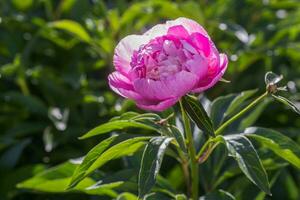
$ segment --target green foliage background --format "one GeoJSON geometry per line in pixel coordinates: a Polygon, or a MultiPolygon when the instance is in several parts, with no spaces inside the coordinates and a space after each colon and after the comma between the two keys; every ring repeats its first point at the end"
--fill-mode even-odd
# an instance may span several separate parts
{"type": "MultiPolygon", "coordinates": [[[[212,1],[204,0],[152,0],[148,1],[110,0],[1,0],[0,6],[0,200],[39,199],[106,199],[81,193],[71,194],[56,194],[35,192],[17,189],[16,184],[50,167],[61,163],[71,158],[77,158],[83,155],[105,137],[100,137],[82,141],[76,139],[95,126],[123,112],[137,110],[133,102],[122,99],[109,90],[107,83],[107,74],[113,70],[112,61],[114,47],[120,39],[129,34],[142,33],[148,28],[163,21],[183,16],[196,20],[206,28],[220,51],[226,53],[231,60],[225,78],[231,80],[230,84],[220,83],[205,94],[212,100],[218,96],[253,88],[264,89],[263,74],[270,70],[283,75],[292,94],[291,99],[300,102],[300,2],[296,0],[216,0],[212,1]]],[[[280,130],[300,144],[300,117],[279,104],[274,103],[266,108],[255,124],[280,130]]],[[[287,199],[296,200],[300,199],[300,172],[292,166],[281,169],[272,188],[273,196],[268,199],[287,199]]],[[[260,192],[242,176],[226,181],[222,186],[241,199],[253,199],[260,192]]],[[[121,160],[116,160],[101,169],[100,174],[112,174],[128,166],[121,160]]],[[[178,168],[163,164],[161,173],[174,182],[178,168]]],[[[139,165],[138,158],[131,158],[128,165],[139,165]]],[[[184,188],[180,185],[175,185],[179,190],[184,188]]],[[[163,163],[175,162],[167,159],[163,163]]]]}

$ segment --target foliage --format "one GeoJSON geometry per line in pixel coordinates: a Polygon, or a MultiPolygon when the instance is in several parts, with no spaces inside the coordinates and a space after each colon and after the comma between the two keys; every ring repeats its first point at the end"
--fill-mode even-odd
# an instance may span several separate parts
{"type": "MultiPolygon", "coordinates": [[[[209,120],[197,121],[194,115],[187,111],[193,121],[192,125],[200,167],[200,189],[201,199],[271,199],[268,195],[260,192],[259,188],[272,193],[272,199],[300,199],[300,177],[299,170],[300,118],[294,111],[299,112],[299,63],[300,5],[297,0],[242,1],[224,0],[213,1],[197,0],[102,1],[56,0],[2,0],[0,4],[0,131],[0,194],[2,199],[136,199],[138,195],[138,182],[145,183],[145,188],[140,189],[140,194],[148,193],[151,187],[153,193],[146,195],[145,199],[186,199],[189,192],[185,187],[186,165],[187,147],[178,108],[159,114],[140,114],[133,102],[116,97],[107,87],[107,75],[113,68],[111,61],[115,44],[127,34],[138,33],[161,21],[183,16],[195,19],[206,28],[221,51],[227,53],[231,59],[226,77],[231,83],[222,83],[201,96],[196,102],[202,120],[208,115],[209,120]],[[213,138],[214,131],[245,107],[259,92],[251,88],[264,88],[263,74],[270,70],[283,75],[291,95],[281,91],[263,100],[237,120],[226,127],[222,133],[213,138]],[[236,148],[242,143],[247,150],[236,148]],[[150,171],[145,168],[139,166],[151,165],[150,171]],[[85,156],[85,159],[70,159],[85,156]],[[227,158],[227,153],[235,159],[227,158]],[[236,138],[237,133],[243,136],[236,138]]],[[[277,84],[278,77],[272,75],[268,83],[277,84]]],[[[189,110],[196,108],[190,105],[189,110]]]]}

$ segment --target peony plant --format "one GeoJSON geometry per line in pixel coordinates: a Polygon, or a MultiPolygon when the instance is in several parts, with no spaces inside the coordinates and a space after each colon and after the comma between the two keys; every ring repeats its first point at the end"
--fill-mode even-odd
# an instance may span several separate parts
{"type": "MultiPolygon", "coordinates": [[[[300,146],[280,132],[266,128],[252,126],[255,121],[268,103],[274,99],[292,108],[296,113],[300,114],[299,110],[293,102],[279,94],[287,89],[278,85],[283,78],[269,71],[265,76],[266,90],[258,98],[253,98],[257,90],[250,90],[235,94],[219,97],[212,102],[206,100],[206,106],[201,105],[205,100],[202,93],[224,79],[222,77],[226,70],[228,63],[227,55],[219,52],[208,34],[203,27],[193,20],[185,18],[179,18],[155,26],[142,35],[130,35],[121,40],[116,47],[113,62],[116,70],[109,75],[108,79],[111,89],[121,96],[133,100],[140,109],[155,111],[157,113],[144,113],[128,112],[116,117],[84,134],[80,139],[90,138],[112,132],[111,136],[103,140],[86,154],[84,158],[77,162],[72,175],[66,183],[65,191],[83,191],[89,194],[104,194],[119,199],[199,199],[236,199],[231,194],[218,188],[225,179],[231,176],[233,172],[226,176],[220,174],[221,169],[225,164],[225,159],[228,155],[235,160],[241,172],[262,191],[259,198],[263,199],[267,195],[271,195],[270,182],[266,171],[267,161],[261,159],[257,150],[257,143],[300,170],[300,146]],[[109,161],[137,153],[143,151],[140,157],[139,171],[135,171],[137,185],[137,191],[125,190],[121,194],[117,194],[111,189],[120,187],[122,181],[106,184],[99,181],[93,175],[96,171],[109,161]],[[177,161],[181,168],[182,176],[177,179],[184,179],[186,188],[183,194],[172,190],[159,174],[164,155],[171,157],[177,161]],[[199,170],[199,166],[203,165],[207,162],[213,163],[207,171],[214,175],[216,181],[209,186],[209,193],[200,193],[203,187],[200,178],[206,187],[206,174],[199,170]]],[[[32,179],[19,184],[21,188],[32,188],[32,179]]],[[[38,176],[39,180],[45,175],[54,172],[50,171],[38,176]]]]}

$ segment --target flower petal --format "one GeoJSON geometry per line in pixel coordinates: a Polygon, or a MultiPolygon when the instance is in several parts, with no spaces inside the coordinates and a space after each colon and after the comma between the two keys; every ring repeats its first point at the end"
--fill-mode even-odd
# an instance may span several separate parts
{"type": "Polygon", "coordinates": [[[168,30],[167,34],[169,35],[173,35],[178,37],[187,38],[189,35],[188,31],[181,25],[175,25],[177,26],[172,26],[168,28],[168,30]]]}
{"type": "Polygon", "coordinates": [[[142,79],[138,79],[133,82],[134,90],[138,93],[143,97],[150,100],[163,100],[168,98],[175,97],[175,95],[171,93],[173,92],[166,86],[168,85],[164,84],[165,83],[159,80],[154,80],[147,78],[140,78],[142,79]]]}
{"type": "Polygon", "coordinates": [[[218,73],[217,73],[209,83],[203,84],[198,85],[197,88],[196,88],[191,91],[197,93],[202,92],[210,88],[216,84],[221,78],[224,74],[227,68],[228,63],[228,59],[226,55],[224,54],[220,54],[220,64],[218,73]]]}
{"type": "Polygon", "coordinates": [[[208,65],[207,60],[200,55],[194,55],[192,59],[188,60],[185,65],[188,70],[193,73],[196,74],[199,80],[203,79],[207,73],[208,69],[208,65]]]}
{"type": "Polygon", "coordinates": [[[133,90],[133,87],[129,80],[119,72],[112,72],[108,77],[109,85],[111,89],[120,95],[126,98],[134,99],[134,100],[143,98],[140,95],[133,90]]]}
{"type": "Polygon", "coordinates": [[[113,63],[117,71],[121,72],[123,74],[127,74],[131,67],[130,64],[132,55],[133,55],[134,50],[138,50],[141,45],[146,44],[149,40],[150,39],[146,36],[142,35],[129,35],[122,39],[118,44],[115,49],[113,60],[113,63]]]}
{"type": "Polygon", "coordinates": [[[192,42],[197,48],[198,49],[202,51],[206,57],[208,57],[210,53],[210,43],[209,39],[205,36],[199,33],[193,33],[190,38],[190,39],[192,42]]]}
{"type": "Polygon", "coordinates": [[[208,37],[209,38],[208,34],[207,33],[204,28],[195,21],[187,18],[181,17],[174,20],[170,20],[168,21],[164,24],[160,24],[156,25],[143,34],[146,36],[150,36],[148,37],[153,38],[160,36],[166,35],[167,34],[170,27],[179,26],[183,26],[188,33],[191,34],[197,32],[198,32],[208,37]]]}
{"type": "Polygon", "coordinates": [[[208,37],[209,37],[207,33],[204,28],[195,21],[187,18],[181,17],[174,20],[165,22],[167,23],[165,24],[169,27],[177,25],[183,25],[185,28],[189,33],[190,34],[197,32],[202,34],[208,37]]]}
{"type": "Polygon", "coordinates": [[[154,80],[145,78],[139,79],[138,79],[133,82],[134,90],[138,93],[143,97],[150,100],[163,100],[169,98],[180,97],[184,95],[190,91],[197,83],[199,79],[198,79],[197,75],[190,72],[184,71],[180,71],[182,72],[177,73],[174,75],[162,80],[154,80]]]}
{"type": "Polygon", "coordinates": [[[180,99],[178,98],[170,98],[165,100],[156,102],[143,100],[139,101],[137,101],[137,106],[142,109],[156,111],[162,111],[174,105],[180,99]]]}

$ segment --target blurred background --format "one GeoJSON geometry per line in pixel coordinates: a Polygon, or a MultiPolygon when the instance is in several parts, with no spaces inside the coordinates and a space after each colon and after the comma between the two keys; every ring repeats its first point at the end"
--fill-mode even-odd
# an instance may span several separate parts
{"type": "MultiPolygon", "coordinates": [[[[244,90],[258,88],[264,90],[264,73],[269,70],[285,76],[284,82],[291,92],[290,100],[300,102],[300,0],[246,0],[242,1],[232,0],[153,0],[147,1],[123,0],[0,0],[0,7],[0,196],[0,200],[43,199],[106,199],[85,194],[63,194],[35,192],[16,188],[16,184],[50,167],[61,163],[69,159],[82,156],[102,139],[79,141],[77,138],[92,128],[124,112],[137,110],[133,102],[121,98],[108,89],[107,74],[113,70],[112,59],[114,48],[119,40],[126,35],[143,33],[147,28],[166,20],[184,16],[195,20],[204,26],[220,51],[226,53],[231,60],[225,76],[231,83],[221,83],[206,93],[208,99],[212,100],[219,96],[244,90]]],[[[273,103],[266,108],[255,124],[284,130],[286,134],[300,144],[300,117],[280,104],[273,103]]],[[[296,168],[288,167],[282,170],[272,189],[274,195],[271,199],[300,200],[300,175],[296,168]]],[[[224,187],[240,199],[254,199],[250,196],[244,198],[247,189],[242,184],[241,180],[228,181],[224,187]]],[[[102,170],[107,173],[117,171],[120,167],[119,163],[113,162],[102,170]]],[[[175,171],[169,166],[165,173],[170,179],[174,178],[175,171]]],[[[182,188],[179,184],[178,189],[182,188]]]]}

